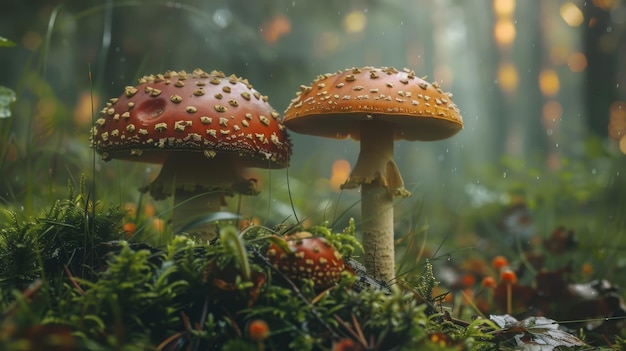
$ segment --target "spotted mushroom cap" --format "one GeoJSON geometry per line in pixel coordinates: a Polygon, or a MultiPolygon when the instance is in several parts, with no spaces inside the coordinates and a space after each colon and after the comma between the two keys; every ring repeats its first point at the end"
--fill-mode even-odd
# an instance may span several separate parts
{"type": "Polygon", "coordinates": [[[335,138],[345,138],[349,136],[359,140],[359,126],[360,121],[375,120],[387,121],[394,125],[394,138],[406,140],[437,140],[450,137],[463,128],[463,122],[459,110],[452,100],[452,94],[444,92],[436,82],[430,83],[416,76],[413,71],[406,69],[399,71],[392,67],[375,68],[369,67],[348,69],[331,74],[325,74],[317,77],[309,87],[303,85],[284,113],[284,123],[291,130],[298,133],[335,138]]]}
{"type": "Polygon", "coordinates": [[[313,237],[311,233],[307,232],[301,232],[284,237],[291,252],[286,252],[278,245],[274,243],[270,245],[267,251],[267,255],[268,259],[272,265],[296,283],[300,283],[304,279],[308,279],[313,280],[315,288],[319,290],[327,288],[338,282],[345,267],[345,265],[341,255],[331,243],[320,237],[313,237]]]}
{"type": "Polygon", "coordinates": [[[168,71],[163,74],[140,77],[138,86],[127,86],[120,97],[111,99],[101,111],[91,132],[91,143],[104,160],[117,159],[161,163],[173,152],[188,151],[203,152],[208,158],[220,153],[230,153],[247,158],[246,167],[281,168],[287,166],[291,152],[291,143],[279,115],[267,102],[267,97],[254,90],[247,80],[217,71],[207,72],[197,69],[190,73],[183,71],[168,71]]]}

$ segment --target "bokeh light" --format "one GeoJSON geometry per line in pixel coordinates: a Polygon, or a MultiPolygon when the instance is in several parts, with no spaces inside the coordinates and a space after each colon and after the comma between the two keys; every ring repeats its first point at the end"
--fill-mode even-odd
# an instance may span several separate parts
{"type": "Polygon", "coordinates": [[[620,0],[592,0],[592,4],[597,7],[603,10],[610,10],[617,6],[620,2],[620,0]]]}
{"type": "Polygon", "coordinates": [[[560,83],[558,75],[553,69],[545,69],[540,72],[539,77],[539,87],[543,95],[548,96],[554,96],[559,92],[560,88],[560,83]]]}
{"type": "Polygon", "coordinates": [[[497,20],[494,26],[494,37],[498,45],[503,46],[507,46],[511,45],[514,41],[516,36],[516,29],[514,24],[512,20],[508,18],[504,18],[497,20]]]}
{"type": "Polygon", "coordinates": [[[267,43],[271,44],[275,43],[283,36],[287,34],[291,31],[291,23],[287,17],[282,14],[277,14],[269,21],[264,23],[261,27],[261,35],[267,43]]]}
{"type": "Polygon", "coordinates": [[[584,15],[578,6],[571,2],[567,2],[560,6],[559,12],[563,20],[571,27],[576,27],[581,25],[584,21],[584,15]]]}
{"type": "Polygon", "coordinates": [[[90,91],[86,91],[81,94],[75,107],[73,117],[76,124],[80,126],[84,126],[88,125],[92,123],[92,118],[95,112],[93,109],[97,109],[100,105],[100,100],[98,94],[94,94],[92,95],[90,91]]]}
{"type": "Polygon", "coordinates": [[[350,163],[347,160],[341,159],[335,161],[332,166],[330,181],[331,188],[335,191],[339,191],[342,184],[344,184],[349,176],[351,169],[350,163]]]}
{"type": "Polygon", "coordinates": [[[493,5],[493,10],[496,15],[497,16],[501,17],[508,16],[512,16],[513,13],[515,9],[516,1],[514,0],[494,0],[493,5]]]}
{"type": "Polygon", "coordinates": [[[569,56],[569,49],[567,46],[563,45],[557,45],[550,48],[550,61],[556,66],[563,65],[561,64],[566,64],[569,56]]]}
{"type": "Polygon", "coordinates": [[[568,58],[567,62],[568,66],[572,72],[581,72],[585,70],[587,66],[587,59],[586,57],[583,53],[579,52],[574,52],[568,56],[568,58]]]}
{"type": "Polygon", "coordinates": [[[622,101],[616,101],[611,104],[609,112],[609,117],[608,134],[611,139],[620,141],[620,144],[623,137],[626,136],[626,102],[622,101]]]}
{"type": "Polygon", "coordinates": [[[517,88],[519,80],[517,69],[515,65],[509,62],[505,62],[500,65],[498,69],[498,80],[501,90],[508,92],[514,92],[517,88]]]}
{"type": "Polygon", "coordinates": [[[367,21],[365,14],[361,11],[356,10],[350,12],[344,17],[343,22],[343,26],[346,32],[352,34],[356,34],[362,32],[365,28],[367,21]]]}

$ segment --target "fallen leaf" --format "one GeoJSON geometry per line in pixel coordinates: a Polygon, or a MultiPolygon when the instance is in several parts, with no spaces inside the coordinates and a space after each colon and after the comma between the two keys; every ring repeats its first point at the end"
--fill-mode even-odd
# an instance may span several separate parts
{"type": "Polygon", "coordinates": [[[515,340],[515,346],[522,347],[522,350],[541,351],[551,351],[558,347],[587,346],[583,341],[571,334],[559,329],[559,324],[554,320],[543,317],[531,317],[518,321],[512,316],[507,314],[503,315],[491,315],[489,318],[502,328],[494,334],[503,341],[515,340]]]}

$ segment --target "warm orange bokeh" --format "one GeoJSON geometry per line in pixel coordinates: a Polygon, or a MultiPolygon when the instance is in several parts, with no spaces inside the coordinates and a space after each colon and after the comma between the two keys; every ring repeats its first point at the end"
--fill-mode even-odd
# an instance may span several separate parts
{"type": "Polygon", "coordinates": [[[554,96],[559,92],[560,88],[560,83],[559,78],[557,72],[552,69],[543,69],[539,75],[539,87],[543,95],[548,96],[554,96]]]}
{"type": "Polygon", "coordinates": [[[571,27],[577,27],[581,25],[584,21],[584,15],[582,11],[578,6],[571,2],[567,2],[560,6],[559,12],[563,20],[571,27]]]}
{"type": "Polygon", "coordinates": [[[276,14],[271,20],[263,23],[261,27],[261,35],[266,42],[272,44],[276,43],[281,37],[287,34],[291,31],[291,22],[285,15],[281,14],[276,14]]]}
{"type": "Polygon", "coordinates": [[[586,57],[583,53],[579,52],[574,52],[568,56],[568,58],[567,62],[568,66],[572,72],[581,72],[585,70],[587,66],[587,59],[586,57]]]}
{"type": "Polygon", "coordinates": [[[514,23],[512,19],[508,18],[498,19],[494,25],[494,36],[496,43],[500,46],[506,47],[512,44],[516,37],[516,28],[514,23]]]}
{"type": "Polygon", "coordinates": [[[343,26],[345,31],[350,34],[355,34],[363,32],[367,23],[367,19],[365,15],[362,11],[355,10],[350,12],[344,17],[343,22],[343,26]]]}
{"type": "Polygon", "coordinates": [[[159,218],[154,218],[152,221],[152,225],[155,231],[156,231],[159,233],[164,232],[165,222],[163,219],[159,218]]]}
{"type": "Polygon", "coordinates": [[[502,91],[509,92],[514,92],[517,88],[519,82],[519,78],[518,74],[517,69],[514,64],[509,62],[505,62],[500,64],[498,68],[498,79],[499,85],[502,91]]]}
{"type": "Polygon", "coordinates": [[[592,0],[593,5],[606,11],[610,10],[614,8],[619,5],[620,1],[621,0],[592,0]]]}
{"type": "Polygon", "coordinates": [[[496,16],[512,16],[514,12],[516,4],[516,0],[494,0],[493,5],[493,9],[496,16]]]}
{"type": "Polygon", "coordinates": [[[350,163],[345,160],[341,159],[334,162],[332,166],[332,171],[330,179],[330,183],[331,187],[334,191],[339,191],[341,185],[345,183],[345,182],[349,176],[351,169],[350,163]]]}
{"type": "Polygon", "coordinates": [[[89,91],[85,91],[81,93],[81,94],[74,110],[74,115],[73,117],[75,122],[78,126],[82,126],[91,125],[93,117],[96,112],[94,110],[99,108],[100,104],[100,100],[98,95],[94,94],[92,95],[89,91]]]}

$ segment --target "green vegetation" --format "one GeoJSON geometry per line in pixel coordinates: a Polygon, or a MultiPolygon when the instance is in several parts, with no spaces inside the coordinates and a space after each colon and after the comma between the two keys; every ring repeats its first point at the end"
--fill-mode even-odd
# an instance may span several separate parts
{"type": "MultiPolygon", "coordinates": [[[[62,6],[49,10],[47,34],[41,36],[42,43],[20,67],[18,84],[0,88],[0,350],[174,351],[179,350],[555,350],[626,350],[626,258],[626,165],[623,154],[605,140],[594,136],[575,142],[551,164],[545,155],[505,156],[487,166],[458,159],[454,169],[463,169],[464,176],[441,180],[442,189],[409,182],[414,197],[395,201],[396,279],[381,282],[364,272],[360,232],[363,221],[356,213],[360,203],[353,193],[337,191],[316,164],[330,156],[314,152],[300,169],[255,173],[261,193],[258,197],[231,197],[221,213],[207,214],[206,221],[215,221],[218,235],[211,241],[171,231],[172,201],[155,201],[137,190],[154,178],[156,166],[115,161],[104,164],[89,146],[88,132],[106,98],[106,53],[99,58],[102,68],[81,67],[83,76],[53,84],[54,78],[71,76],[67,67],[51,69],[51,52],[75,52],[65,46],[83,25],[106,11],[136,11],[141,2],[125,1],[74,11],[62,6]],[[348,267],[336,284],[321,290],[311,280],[297,281],[270,263],[267,250],[271,244],[290,251],[285,237],[304,230],[331,243],[348,267]]],[[[270,96],[287,102],[304,78],[302,62],[315,56],[307,52],[285,65],[274,53],[276,46],[291,49],[293,43],[233,41],[230,50],[214,50],[211,64],[249,73],[270,96]],[[261,58],[256,62],[230,60],[230,55],[244,47],[261,58]]],[[[130,24],[124,30],[129,68],[116,70],[111,89],[131,83],[142,71],[171,64],[158,50],[146,54],[133,46],[149,45],[130,24]]],[[[209,23],[231,20],[229,11],[211,13],[183,4],[181,13],[172,11],[170,2],[158,3],[157,14],[209,23]]],[[[248,17],[226,28],[229,38],[250,38],[257,28],[244,26],[260,17],[256,7],[250,7],[248,17]]],[[[326,41],[317,45],[329,51],[333,42],[346,42],[344,55],[353,58],[355,33],[336,37],[323,21],[326,41]]],[[[181,30],[171,31],[172,25],[150,27],[152,37],[174,36],[168,42],[178,43],[181,30]]],[[[16,42],[0,36],[0,51],[15,50],[16,42]]],[[[91,45],[84,55],[92,55],[101,43],[80,37],[91,45]]],[[[444,173],[411,163],[405,167],[444,173]]],[[[205,55],[181,55],[196,58],[205,64],[205,55]]],[[[196,40],[185,39],[196,50],[196,40]]],[[[307,148],[294,142],[295,150],[307,148]]]]}
{"type": "MultiPolygon", "coordinates": [[[[438,295],[441,288],[430,261],[426,259],[414,285],[406,279],[364,289],[355,289],[362,273],[346,271],[337,285],[324,291],[316,291],[311,281],[296,285],[282,272],[276,270],[265,257],[265,250],[282,232],[259,226],[250,226],[240,233],[230,225],[224,225],[219,238],[212,243],[202,243],[185,236],[173,236],[166,246],[156,247],[123,239],[128,235],[120,228],[126,211],[115,208],[105,208],[90,201],[82,181],[77,194],[70,185],[68,199],[59,201],[37,218],[22,220],[14,213],[7,213],[13,222],[1,230],[0,288],[3,313],[0,329],[0,346],[5,350],[163,350],[188,349],[259,350],[263,349],[340,350],[344,347],[391,349],[457,349],[489,350],[498,346],[505,349],[533,342],[543,342],[554,347],[587,347],[580,339],[555,327],[559,322],[548,318],[518,321],[507,315],[483,317],[481,308],[498,312],[499,287],[487,292],[479,284],[467,283],[465,294],[475,291],[476,295],[464,303],[473,309],[474,320],[457,317],[447,298],[451,291],[438,295]],[[264,321],[269,331],[261,340],[250,326],[257,321],[264,321]],[[515,334],[526,333],[525,339],[515,339],[515,334]],[[491,295],[481,297],[479,290],[491,295]]],[[[307,228],[314,235],[327,238],[336,245],[346,260],[360,251],[352,220],[343,232],[334,232],[324,225],[307,228]]],[[[513,299],[524,299],[528,288],[515,284],[513,299]]],[[[618,350],[623,343],[617,334],[610,343],[618,350]]],[[[595,337],[593,332],[583,332],[582,338],[595,337]]]]}

